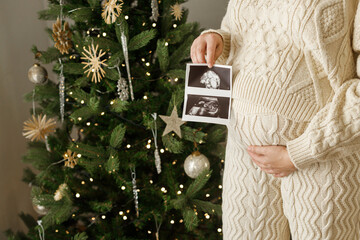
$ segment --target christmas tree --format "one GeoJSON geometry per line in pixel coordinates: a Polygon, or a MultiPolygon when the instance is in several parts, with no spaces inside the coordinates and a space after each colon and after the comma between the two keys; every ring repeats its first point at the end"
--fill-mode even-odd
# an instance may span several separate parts
{"type": "Polygon", "coordinates": [[[34,90],[25,96],[26,101],[33,102],[30,119],[24,123],[24,136],[29,139],[29,150],[22,160],[34,167],[25,169],[23,180],[31,185],[33,206],[39,215],[36,219],[25,213],[19,214],[29,229],[28,233],[6,232],[10,239],[101,239],[221,239],[221,175],[223,166],[225,126],[183,122],[178,116],[182,109],[184,90],[185,66],[189,59],[191,44],[200,31],[198,23],[186,23],[188,11],[180,5],[186,0],[50,0],[48,9],[39,12],[39,19],[52,21],[53,27],[47,30],[55,45],[43,51],[34,46],[32,50],[37,63],[29,69],[29,78],[34,84],[34,90]],[[54,63],[53,71],[58,75],[56,80],[47,79],[47,72],[40,64],[54,63]]]}

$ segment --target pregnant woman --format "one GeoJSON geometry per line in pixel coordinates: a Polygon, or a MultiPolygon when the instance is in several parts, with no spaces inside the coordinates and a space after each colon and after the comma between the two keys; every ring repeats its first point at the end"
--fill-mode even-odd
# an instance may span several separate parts
{"type": "Polygon", "coordinates": [[[291,235],[293,240],[341,239],[360,240],[360,59],[357,55],[360,50],[360,7],[357,0],[230,0],[220,30],[207,29],[194,41],[191,50],[191,58],[194,63],[207,63],[210,68],[216,63],[231,65],[233,69],[233,96],[231,121],[229,125],[223,183],[223,232],[224,240],[266,239],[289,240],[291,235]]]}

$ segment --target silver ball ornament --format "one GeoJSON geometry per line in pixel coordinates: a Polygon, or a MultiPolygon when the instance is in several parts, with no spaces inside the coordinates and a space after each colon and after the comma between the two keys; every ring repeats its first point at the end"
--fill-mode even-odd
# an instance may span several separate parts
{"type": "Polygon", "coordinates": [[[28,73],[28,77],[31,82],[35,84],[42,84],[46,83],[47,79],[48,79],[48,75],[47,70],[43,67],[39,65],[41,64],[36,63],[29,69],[28,73]]]}
{"type": "Polygon", "coordinates": [[[200,151],[195,151],[195,152],[188,156],[185,160],[184,164],[184,168],[185,172],[189,177],[194,179],[199,176],[201,172],[202,172],[206,169],[209,170],[210,168],[210,163],[207,157],[199,152],[200,151]]]}
{"type": "Polygon", "coordinates": [[[32,206],[33,204],[33,208],[37,214],[42,215],[46,215],[48,212],[48,208],[47,210],[44,206],[38,205],[37,205],[33,203],[32,206]]]}

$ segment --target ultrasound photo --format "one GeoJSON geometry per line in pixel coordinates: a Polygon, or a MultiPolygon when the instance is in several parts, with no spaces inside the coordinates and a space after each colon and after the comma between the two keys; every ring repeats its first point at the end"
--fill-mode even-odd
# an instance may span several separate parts
{"type": "Polygon", "coordinates": [[[204,122],[208,123],[223,124],[225,125],[229,123],[230,115],[231,97],[232,70],[231,66],[215,65],[211,68],[208,68],[207,64],[187,64],[185,89],[184,106],[182,120],[185,121],[204,122]]]}

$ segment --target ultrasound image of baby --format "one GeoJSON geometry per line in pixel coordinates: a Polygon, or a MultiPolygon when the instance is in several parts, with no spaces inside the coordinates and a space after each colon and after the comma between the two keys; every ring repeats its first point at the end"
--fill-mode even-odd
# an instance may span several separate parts
{"type": "Polygon", "coordinates": [[[219,115],[219,103],[217,98],[215,97],[200,97],[198,100],[191,108],[188,112],[188,115],[202,116],[213,117],[218,117],[219,115]]]}
{"type": "Polygon", "coordinates": [[[204,84],[206,88],[211,89],[219,89],[220,85],[220,78],[218,74],[217,74],[213,71],[209,70],[202,75],[200,79],[200,83],[204,84]]]}

